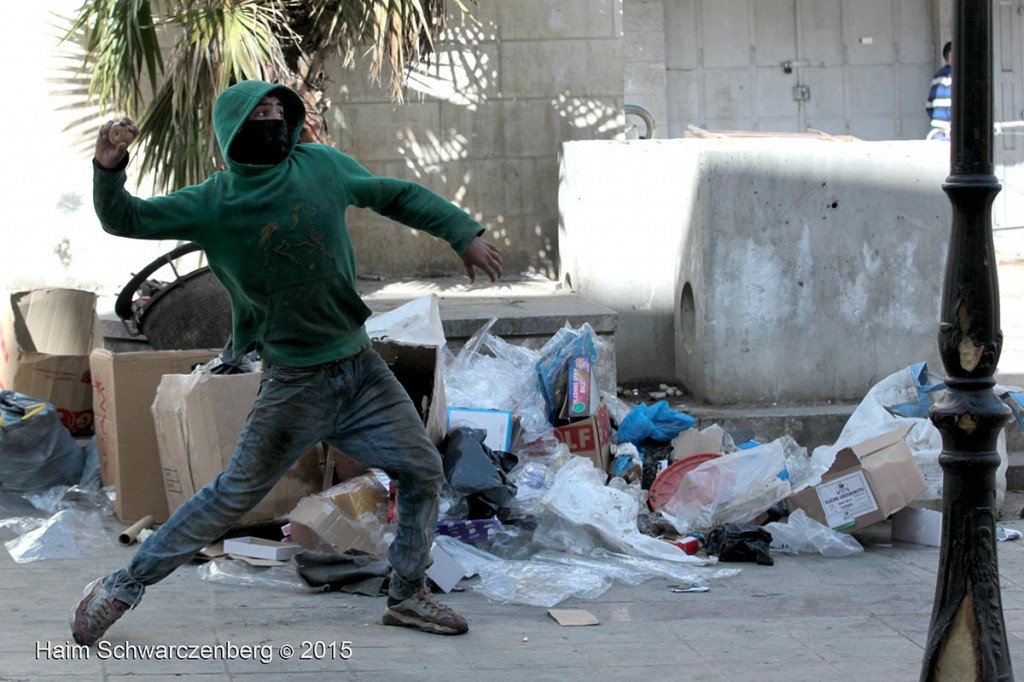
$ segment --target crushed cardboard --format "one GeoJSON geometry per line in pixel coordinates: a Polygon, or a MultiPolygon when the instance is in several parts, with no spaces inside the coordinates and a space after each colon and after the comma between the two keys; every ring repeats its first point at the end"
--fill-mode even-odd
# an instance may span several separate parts
{"type": "MultiPolygon", "coordinates": [[[[227,467],[258,391],[260,372],[220,375],[207,373],[184,375],[165,375],[160,381],[152,409],[168,507],[171,513],[227,467]]],[[[241,524],[270,520],[287,515],[301,498],[319,490],[323,479],[321,464],[322,449],[318,444],[302,455],[261,501],[240,520],[241,524]]]]}
{"type": "Polygon", "coordinates": [[[153,416],[151,409],[160,381],[165,374],[187,374],[194,365],[206,362],[219,353],[217,349],[115,353],[105,349],[95,349],[89,356],[95,418],[95,429],[101,464],[101,477],[104,484],[114,487],[115,495],[113,505],[117,517],[128,524],[150,515],[157,523],[166,521],[169,514],[153,416]]]}
{"type": "Polygon", "coordinates": [[[16,292],[4,298],[0,330],[0,389],[12,390],[52,404],[58,412],[65,427],[76,437],[93,433],[93,416],[89,356],[92,349],[103,344],[95,308],[96,294],[72,289],[50,288],[16,292]]]}

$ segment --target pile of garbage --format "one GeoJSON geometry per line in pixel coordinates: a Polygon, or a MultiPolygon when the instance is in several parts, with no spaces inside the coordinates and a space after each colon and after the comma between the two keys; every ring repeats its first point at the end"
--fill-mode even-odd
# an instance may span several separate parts
{"type": "MultiPolygon", "coordinates": [[[[586,599],[600,595],[616,581],[632,585],[656,577],[668,578],[686,591],[705,591],[710,581],[734,575],[740,569],[723,563],[747,562],[770,566],[778,554],[808,552],[842,558],[864,551],[852,533],[911,507],[934,514],[941,497],[940,441],[926,411],[943,387],[929,383],[925,366],[916,364],[884,380],[867,395],[836,443],[810,452],[788,435],[766,443],[751,438],[740,442],[717,424],[698,429],[696,419],[661,400],[631,404],[618,396],[613,376],[603,375],[601,358],[610,351],[588,324],[560,329],[539,351],[511,344],[493,334],[493,319],[455,353],[446,346],[434,297],[426,297],[367,323],[374,338],[436,353],[438,367],[416,401],[443,457],[445,479],[429,578],[445,592],[462,585],[498,602],[553,606],[570,597],[586,599]]],[[[380,595],[387,591],[387,549],[394,536],[396,484],[382,471],[367,468],[343,452],[322,445],[308,455],[316,470],[290,477],[291,488],[269,498],[265,521],[258,536],[242,528],[203,553],[200,575],[209,580],[380,595]]],[[[0,392],[0,526],[8,552],[18,562],[71,557],[145,539],[151,517],[124,529],[110,508],[111,489],[101,487],[95,439],[80,447],[54,419],[52,407],[12,392],[0,392]]],[[[258,363],[217,358],[187,376],[164,377],[152,408],[158,431],[164,418],[183,419],[182,398],[212,376],[243,376],[249,391],[258,363]]],[[[1003,462],[1000,495],[1005,493],[1005,440],[1001,440],[1003,462]]],[[[1014,403],[1020,394],[1007,389],[1004,398],[1014,403]]],[[[188,424],[179,420],[173,428],[187,432],[188,424]]]]}

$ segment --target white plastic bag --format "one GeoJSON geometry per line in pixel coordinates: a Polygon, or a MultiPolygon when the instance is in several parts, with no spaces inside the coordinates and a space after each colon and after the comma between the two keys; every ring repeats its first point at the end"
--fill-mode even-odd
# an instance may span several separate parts
{"type": "MultiPolygon", "coordinates": [[[[932,383],[926,364],[920,361],[886,377],[871,388],[850,417],[834,445],[816,447],[812,458],[818,471],[823,472],[829,468],[840,450],[904,426],[911,427],[905,438],[906,443],[914,456],[928,487],[915,501],[914,505],[938,510],[942,509],[942,495],[944,474],[938,462],[942,449],[941,434],[928,417],[927,408],[940,398],[945,388],[943,383],[932,383]]],[[[996,472],[996,509],[1001,508],[1006,493],[1006,472],[1008,463],[1005,429],[1000,432],[997,442],[1000,463],[996,472]]]]}
{"type": "Polygon", "coordinates": [[[405,343],[443,347],[446,342],[440,317],[437,295],[430,294],[411,301],[390,311],[373,316],[366,321],[365,325],[367,332],[372,339],[390,340],[405,343]]]}
{"type": "Polygon", "coordinates": [[[553,484],[542,499],[542,507],[572,523],[592,530],[608,548],[625,553],[683,563],[702,565],[709,563],[708,559],[687,555],[669,543],[641,534],[636,526],[640,502],[630,493],[605,485],[606,474],[595,467],[588,458],[574,457],[558,470],[553,484]]]}
{"type": "Polygon", "coordinates": [[[789,515],[787,523],[777,522],[768,523],[764,527],[772,536],[771,549],[782,553],[817,552],[827,557],[844,557],[863,552],[863,548],[853,536],[839,532],[808,517],[803,509],[798,509],[789,515]]]}

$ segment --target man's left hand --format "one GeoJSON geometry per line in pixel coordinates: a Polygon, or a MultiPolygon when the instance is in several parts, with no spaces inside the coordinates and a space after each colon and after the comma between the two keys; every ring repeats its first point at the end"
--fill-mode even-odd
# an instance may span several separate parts
{"type": "Polygon", "coordinates": [[[484,271],[492,283],[502,276],[502,259],[499,251],[496,246],[478,236],[473,241],[462,257],[468,275],[471,282],[475,282],[477,267],[484,271]]]}

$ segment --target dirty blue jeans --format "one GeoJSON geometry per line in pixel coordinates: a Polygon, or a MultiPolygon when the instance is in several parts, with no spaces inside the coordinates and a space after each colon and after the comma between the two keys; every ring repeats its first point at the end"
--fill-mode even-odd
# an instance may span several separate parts
{"type": "Polygon", "coordinates": [[[371,467],[380,468],[397,482],[397,531],[388,553],[392,571],[388,596],[404,599],[422,587],[438,513],[438,499],[444,478],[440,454],[429,439],[415,406],[388,366],[372,348],[346,359],[307,368],[297,368],[272,365],[263,373],[257,397],[226,470],[176,510],[170,519],[143,543],[127,567],[107,577],[105,584],[115,597],[134,606],[141,598],[145,588],[163,579],[202,548],[218,538],[255,506],[301,455],[321,440],[337,447],[371,467]]]}

